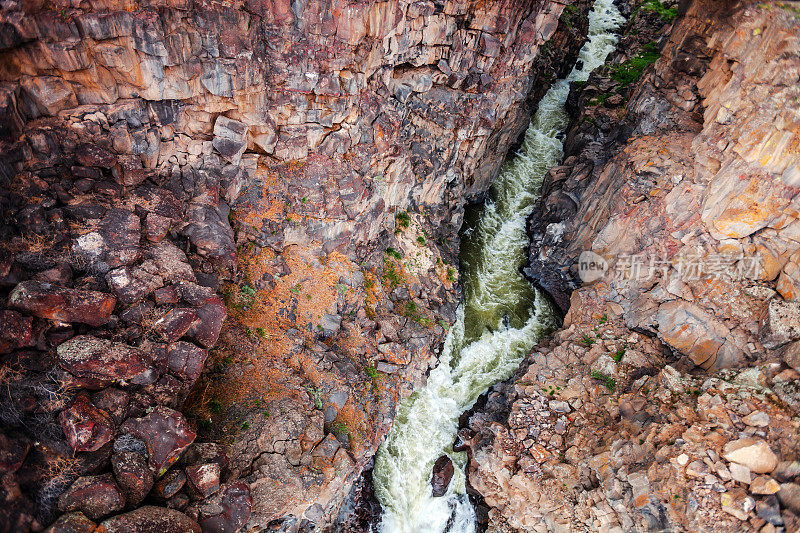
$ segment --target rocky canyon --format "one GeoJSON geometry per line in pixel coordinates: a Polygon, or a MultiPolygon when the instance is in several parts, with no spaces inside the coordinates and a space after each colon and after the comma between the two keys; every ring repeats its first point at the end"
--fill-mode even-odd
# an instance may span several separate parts
{"type": "MultiPolygon", "coordinates": [[[[389,531],[371,486],[373,459],[410,395],[423,391],[448,342],[464,296],[462,240],[468,206],[494,202],[498,177],[520,147],[541,98],[572,70],[590,31],[590,0],[3,0],[0,8],[0,531],[94,532],[389,531]]],[[[473,515],[468,531],[799,531],[800,508],[800,2],[616,0],[621,16],[614,52],[586,80],[569,83],[562,157],[546,174],[525,230],[527,254],[521,271],[560,316],[508,379],[495,384],[462,416],[452,454],[463,453],[463,466],[439,457],[425,485],[437,498],[458,490],[449,478],[462,471],[473,515]]]]}

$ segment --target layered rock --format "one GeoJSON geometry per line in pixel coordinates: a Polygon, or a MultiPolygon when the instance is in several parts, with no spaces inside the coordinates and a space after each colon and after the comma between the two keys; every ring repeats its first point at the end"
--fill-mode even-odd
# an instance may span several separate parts
{"type": "Polygon", "coordinates": [[[565,161],[546,177],[541,204],[529,221],[532,260],[526,274],[550,292],[566,314],[563,329],[534,349],[514,378],[496,388],[459,435],[470,451],[469,482],[488,507],[488,526],[498,531],[665,531],[791,531],[800,527],[796,503],[799,395],[795,345],[797,341],[794,255],[800,245],[792,230],[798,223],[798,105],[798,88],[800,23],[792,6],[696,0],[675,5],[649,2],[633,10],[615,55],[582,86],[574,86],[569,103],[573,121],[565,142],[565,161]]]}
{"type": "Polygon", "coordinates": [[[464,203],[486,190],[510,146],[525,127],[533,103],[581,44],[587,3],[551,1],[333,2],[322,3],[234,2],[4,4],[1,9],[0,70],[0,206],[3,212],[0,257],[0,350],[3,354],[4,450],[25,450],[4,477],[2,521],[22,530],[55,524],[54,529],[99,527],[108,531],[195,530],[213,531],[271,527],[294,529],[330,519],[391,423],[397,400],[423,382],[457,304],[455,254],[464,203]]]}

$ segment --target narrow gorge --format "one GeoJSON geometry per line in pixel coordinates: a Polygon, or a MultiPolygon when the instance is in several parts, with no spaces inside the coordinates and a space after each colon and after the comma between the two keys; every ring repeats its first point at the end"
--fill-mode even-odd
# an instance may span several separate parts
{"type": "Polygon", "coordinates": [[[0,531],[73,532],[331,532],[726,531],[800,531],[800,3],[729,0],[157,0],[7,0],[0,10],[0,531]]]}

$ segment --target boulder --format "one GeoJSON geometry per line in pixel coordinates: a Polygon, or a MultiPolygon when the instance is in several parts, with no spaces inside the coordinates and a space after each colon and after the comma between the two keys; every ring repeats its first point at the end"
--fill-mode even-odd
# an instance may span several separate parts
{"type": "Polygon", "coordinates": [[[800,514],[800,484],[794,483],[784,483],[780,485],[780,489],[777,494],[777,496],[783,506],[791,510],[795,513],[800,514]]]}
{"type": "Polygon", "coordinates": [[[153,325],[153,330],[159,334],[162,338],[168,342],[175,342],[186,334],[199,320],[198,316],[193,309],[181,308],[177,308],[171,310],[153,325]]]}
{"type": "Polygon", "coordinates": [[[205,464],[188,466],[185,470],[189,483],[194,492],[201,498],[206,498],[214,493],[219,489],[220,483],[220,465],[215,463],[209,463],[205,464]]]}
{"type": "Polygon", "coordinates": [[[431,480],[432,491],[433,497],[439,497],[444,496],[454,473],[454,467],[450,458],[446,455],[441,455],[436,461],[433,466],[433,472],[431,480]]]}
{"type": "Polygon", "coordinates": [[[114,433],[114,423],[109,414],[93,405],[86,393],[80,393],[68,408],[61,412],[58,418],[70,446],[77,452],[87,452],[96,451],[113,439],[114,433]]]}
{"type": "Polygon", "coordinates": [[[174,469],[168,471],[155,485],[154,491],[157,496],[164,499],[170,499],[181,490],[187,481],[187,477],[183,470],[178,469],[174,469]]]}
{"type": "Polygon", "coordinates": [[[95,382],[102,385],[107,385],[113,382],[129,381],[138,385],[144,385],[152,383],[157,379],[157,373],[148,354],[141,349],[99,338],[88,335],[82,335],[73,338],[58,346],[57,351],[60,365],[74,376],[95,382]]]}
{"type": "Polygon", "coordinates": [[[207,514],[199,521],[204,533],[233,533],[241,530],[250,518],[252,499],[249,487],[244,482],[235,482],[223,488],[222,495],[216,508],[221,512],[211,515],[207,514]]]}
{"type": "Polygon", "coordinates": [[[96,524],[80,512],[72,512],[61,515],[44,533],[90,533],[95,532],[96,524]]]}
{"type": "Polygon", "coordinates": [[[785,301],[779,298],[771,298],[762,314],[759,334],[763,345],[769,349],[777,348],[800,338],[800,301],[785,301]]]}
{"type": "Polygon", "coordinates": [[[140,504],[150,491],[153,485],[153,476],[150,470],[145,457],[139,453],[131,451],[123,451],[113,454],[111,461],[113,470],[116,480],[126,497],[126,500],[129,506],[136,506],[140,504]]]}
{"type": "Polygon", "coordinates": [[[238,164],[247,147],[247,126],[243,123],[221,115],[218,116],[214,125],[214,132],[213,147],[221,154],[223,158],[235,165],[238,164]]]}
{"type": "Polygon", "coordinates": [[[772,451],[767,443],[762,440],[748,437],[729,442],[725,445],[723,456],[728,461],[740,464],[749,468],[751,472],[760,473],[768,473],[775,469],[778,463],[778,458],[772,451]]]}
{"type": "Polygon", "coordinates": [[[144,506],[139,509],[107,519],[100,524],[97,530],[106,533],[202,533],[199,525],[184,514],[173,509],[151,506],[144,506]]]}
{"type": "Polygon", "coordinates": [[[186,382],[190,385],[194,383],[199,377],[202,371],[207,355],[206,351],[190,343],[184,342],[177,342],[168,346],[167,351],[167,359],[169,371],[186,382]]]}
{"type": "Polygon", "coordinates": [[[129,434],[141,440],[146,444],[149,457],[149,465],[152,471],[159,477],[164,474],[194,440],[196,435],[180,412],[159,405],[153,411],[141,418],[127,420],[120,428],[120,432],[129,434]]]}
{"type": "Polygon", "coordinates": [[[102,517],[123,509],[125,505],[125,498],[111,474],[102,474],[104,475],[79,477],[59,498],[58,507],[62,512],[75,511],[80,511],[92,520],[96,520],[102,517]]]}
{"type": "Polygon", "coordinates": [[[139,257],[140,250],[139,246],[141,234],[141,222],[138,216],[130,211],[118,208],[112,208],[107,211],[97,227],[88,227],[89,231],[76,238],[72,248],[77,259],[77,266],[83,268],[90,267],[97,271],[105,273],[112,269],[132,263],[139,257]]]}
{"type": "Polygon", "coordinates": [[[657,317],[659,336],[670,346],[680,352],[689,356],[695,364],[707,369],[717,369],[732,366],[745,354],[730,342],[731,332],[723,323],[695,304],[681,300],[672,300],[661,305],[658,310],[657,317]]]}
{"type": "Polygon", "coordinates": [[[200,307],[194,309],[199,321],[194,323],[187,333],[187,337],[208,348],[212,347],[218,340],[223,324],[227,315],[227,308],[223,300],[218,297],[213,297],[200,307]]]}
{"type": "Polygon", "coordinates": [[[99,326],[108,322],[116,304],[116,299],[111,295],[96,291],[72,289],[35,281],[26,281],[17,285],[9,296],[9,306],[35,316],[43,318],[71,323],[78,322],[94,326],[99,326]]]}
{"type": "Polygon", "coordinates": [[[32,345],[32,325],[33,319],[30,317],[26,317],[14,311],[6,310],[0,311],[0,354],[9,353],[20,348],[32,345]]]}

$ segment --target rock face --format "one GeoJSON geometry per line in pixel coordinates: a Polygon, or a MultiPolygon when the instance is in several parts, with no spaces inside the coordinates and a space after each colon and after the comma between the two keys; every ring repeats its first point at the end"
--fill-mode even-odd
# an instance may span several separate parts
{"type": "Polygon", "coordinates": [[[72,499],[59,509],[59,495],[76,480],[92,479],[122,499],[90,513],[105,531],[291,529],[328,523],[390,426],[398,400],[423,382],[458,304],[456,257],[464,204],[485,192],[509,149],[525,127],[533,104],[583,45],[588,0],[321,2],[99,2],[78,4],[59,1],[53,4],[7,2],[0,7],[0,340],[3,404],[0,419],[19,449],[34,448],[5,484],[3,517],[18,530],[52,525],[64,511],[63,528],[85,526],[72,499]],[[231,444],[224,452],[193,456],[196,446],[215,440],[231,444]]]}
{"type": "Polygon", "coordinates": [[[582,86],[573,86],[568,104],[573,119],[565,141],[565,161],[547,175],[540,204],[528,222],[532,243],[528,276],[551,292],[566,314],[563,328],[535,348],[512,379],[496,387],[458,435],[470,454],[467,480],[486,506],[486,526],[493,531],[790,531],[800,528],[796,502],[800,392],[796,363],[796,258],[799,204],[798,105],[785,106],[782,99],[798,95],[800,25],[795,10],[752,3],[694,1],[633,10],[615,55],[582,86]]]}

